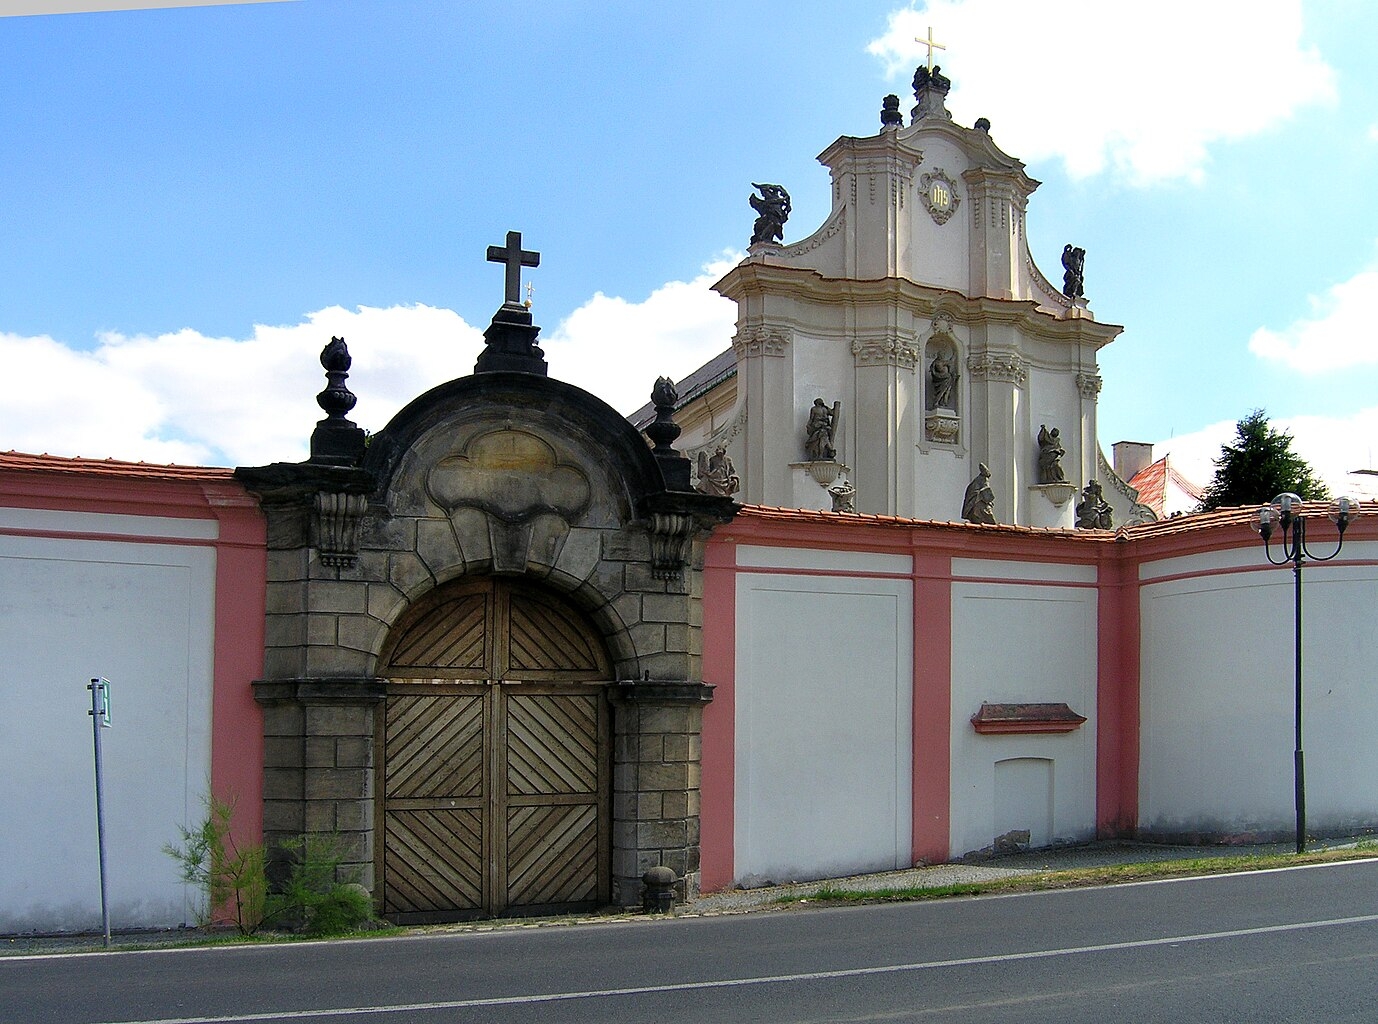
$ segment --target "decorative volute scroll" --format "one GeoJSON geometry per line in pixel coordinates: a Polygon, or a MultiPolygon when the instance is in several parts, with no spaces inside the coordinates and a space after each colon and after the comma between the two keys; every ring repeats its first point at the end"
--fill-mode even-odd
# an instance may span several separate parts
{"type": "Polygon", "coordinates": [[[647,520],[650,542],[653,577],[659,579],[679,579],[688,560],[692,538],[697,525],[693,516],[681,513],[651,513],[647,520]]]}
{"type": "Polygon", "coordinates": [[[317,492],[314,501],[314,523],[315,543],[322,565],[336,568],[353,568],[357,561],[359,524],[367,508],[368,500],[364,494],[317,492]]]}

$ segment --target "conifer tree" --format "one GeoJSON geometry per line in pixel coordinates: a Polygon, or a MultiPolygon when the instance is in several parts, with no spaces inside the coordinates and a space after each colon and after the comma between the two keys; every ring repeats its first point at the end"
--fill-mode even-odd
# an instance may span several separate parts
{"type": "Polygon", "coordinates": [[[1202,498],[1198,511],[1207,511],[1222,507],[1263,505],[1285,491],[1296,493],[1306,500],[1327,500],[1330,496],[1327,487],[1316,475],[1307,461],[1291,449],[1293,439],[1290,433],[1272,428],[1263,409],[1256,409],[1236,424],[1237,434],[1235,445],[1223,445],[1220,457],[1215,460],[1215,473],[1202,498]]]}

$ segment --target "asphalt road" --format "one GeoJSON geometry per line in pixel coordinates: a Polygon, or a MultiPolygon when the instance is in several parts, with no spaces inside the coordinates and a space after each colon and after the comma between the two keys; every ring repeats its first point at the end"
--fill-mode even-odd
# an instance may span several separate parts
{"type": "Polygon", "coordinates": [[[629,1022],[671,1018],[719,1022],[909,1021],[1136,1022],[1325,1020],[1331,1022],[1378,1020],[1378,860],[1105,888],[936,902],[470,932],[366,941],[6,958],[0,961],[0,1019],[11,1024],[309,1021],[333,1024],[404,1022],[629,1022]]]}

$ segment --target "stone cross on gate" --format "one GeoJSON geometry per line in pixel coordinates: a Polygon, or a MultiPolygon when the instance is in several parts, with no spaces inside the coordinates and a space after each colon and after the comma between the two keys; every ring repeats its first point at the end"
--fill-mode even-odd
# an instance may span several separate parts
{"type": "Polygon", "coordinates": [[[933,30],[932,26],[928,26],[927,35],[927,39],[915,36],[915,41],[927,46],[927,68],[931,74],[934,66],[933,61],[933,51],[936,49],[946,49],[946,45],[935,42],[933,38],[933,30]]]}
{"type": "Polygon", "coordinates": [[[535,267],[539,266],[541,256],[538,252],[522,250],[521,245],[521,233],[516,231],[507,231],[505,247],[489,246],[487,250],[487,260],[491,262],[500,262],[506,265],[504,304],[520,305],[520,275],[522,266],[535,267]]]}

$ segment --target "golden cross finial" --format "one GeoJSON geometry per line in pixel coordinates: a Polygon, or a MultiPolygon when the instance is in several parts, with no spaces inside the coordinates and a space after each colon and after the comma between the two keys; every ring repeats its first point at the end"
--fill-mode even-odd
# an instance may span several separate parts
{"type": "Polygon", "coordinates": [[[534,285],[530,282],[526,282],[526,299],[524,304],[527,309],[531,309],[533,302],[532,298],[534,291],[534,285]]]}
{"type": "Polygon", "coordinates": [[[933,30],[932,26],[928,26],[927,33],[927,38],[915,36],[915,41],[927,46],[927,68],[931,74],[934,66],[933,59],[933,51],[936,49],[946,49],[946,45],[935,42],[933,36],[933,30]]]}

